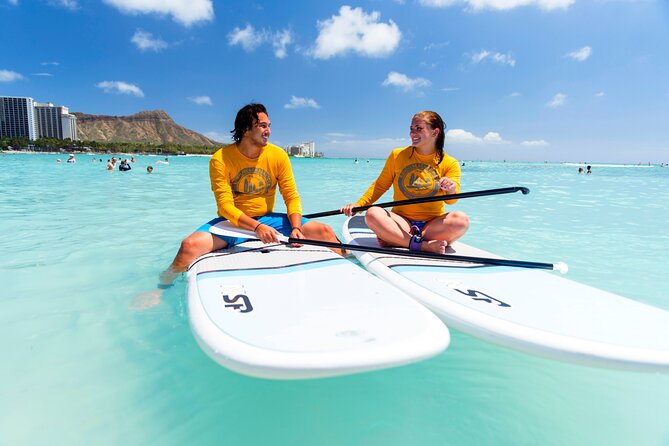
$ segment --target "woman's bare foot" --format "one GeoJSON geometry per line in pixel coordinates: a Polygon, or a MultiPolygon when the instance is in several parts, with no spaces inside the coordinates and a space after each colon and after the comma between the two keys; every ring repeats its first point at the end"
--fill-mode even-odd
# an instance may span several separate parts
{"type": "Polygon", "coordinates": [[[421,251],[427,252],[431,252],[441,254],[445,254],[447,246],[448,246],[448,242],[444,240],[431,240],[427,241],[423,241],[421,244],[421,251]]]}
{"type": "Polygon", "coordinates": [[[380,247],[385,247],[383,248],[392,247],[394,246],[385,241],[380,238],[377,237],[377,242],[380,247]]]}

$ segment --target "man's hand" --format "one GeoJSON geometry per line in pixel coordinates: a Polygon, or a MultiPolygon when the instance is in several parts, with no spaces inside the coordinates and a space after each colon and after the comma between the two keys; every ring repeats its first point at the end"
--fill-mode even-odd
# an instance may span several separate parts
{"type": "Polygon", "coordinates": [[[270,243],[279,243],[279,237],[281,234],[275,229],[270,226],[263,224],[259,224],[254,231],[258,238],[265,244],[270,243]]]}

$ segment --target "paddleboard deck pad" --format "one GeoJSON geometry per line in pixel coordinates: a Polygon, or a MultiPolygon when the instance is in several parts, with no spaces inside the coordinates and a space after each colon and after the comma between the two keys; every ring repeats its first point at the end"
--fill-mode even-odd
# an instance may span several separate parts
{"type": "Polygon", "coordinates": [[[202,256],[190,266],[188,274],[188,303],[190,324],[197,342],[210,357],[225,367],[242,374],[268,379],[298,379],[327,377],[368,371],[407,364],[437,355],[449,345],[449,331],[439,318],[396,288],[384,282],[357,265],[325,248],[304,246],[297,248],[284,245],[265,244],[256,240],[248,240],[232,248],[202,256]]]}
{"type": "MultiPolygon", "coordinates": [[[[352,251],[367,269],[410,295],[438,315],[450,327],[496,344],[549,358],[609,368],[669,372],[669,312],[598,289],[563,278],[554,273],[541,270],[453,261],[409,258],[398,255],[352,251]]],[[[366,226],[363,216],[353,216],[344,223],[343,234],[346,243],[379,247],[375,234],[366,226]]],[[[500,257],[456,241],[448,248],[447,254],[482,257],[500,257]]]]}

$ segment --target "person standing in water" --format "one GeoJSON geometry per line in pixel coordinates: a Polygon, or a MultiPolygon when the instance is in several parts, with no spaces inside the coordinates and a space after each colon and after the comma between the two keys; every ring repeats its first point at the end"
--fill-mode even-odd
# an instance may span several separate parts
{"type": "MultiPolygon", "coordinates": [[[[447,194],[459,193],[461,173],[459,161],[444,152],[445,125],[441,117],[434,111],[422,111],[414,115],[410,127],[411,146],[394,149],[389,156],[379,176],[357,202],[345,205],[340,210],[347,216],[353,215],[353,208],[373,204],[392,186],[394,191],[393,201],[447,194]]],[[[434,202],[398,206],[389,211],[379,207],[372,207],[367,210],[365,217],[366,224],[376,233],[380,246],[406,247],[412,250],[445,253],[447,245],[463,236],[469,227],[469,218],[463,211],[444,212],[444,203],[451,205],[458,200],[445,200],[434,202]]]]}

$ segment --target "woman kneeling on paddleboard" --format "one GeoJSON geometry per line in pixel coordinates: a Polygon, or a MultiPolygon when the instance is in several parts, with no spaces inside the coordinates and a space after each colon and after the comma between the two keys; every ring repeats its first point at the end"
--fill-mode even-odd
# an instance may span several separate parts
{"type": "MultiPolygon", "coordinates": [[[[354,215],[353,208],[367,206],[377,201],[392,185],[394,193],[394,200],[403,200],[448,194],[459,194],[461,173],[459,161],[444,152],[445,125],[441,117],[434,111],[422,111],[414,115],[410,128],[411,146],[394,149],[389,156],[380,175],[356,203],[350,203],[341,208],[341,212],[348,216],[354,215]]],[[[366,224],[376,233],[380,246],[392,246],[407,247],[412,250],[445,253],[446,247],[462,236],[469,228],[469,219],[463,211],[444,212],[444,202],[452,206],[457,200],[446,200],[435,202],[410,204],[393,207],[391,211],[375,206],[368,209],[365,216],[366,224]]]]}

